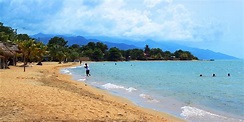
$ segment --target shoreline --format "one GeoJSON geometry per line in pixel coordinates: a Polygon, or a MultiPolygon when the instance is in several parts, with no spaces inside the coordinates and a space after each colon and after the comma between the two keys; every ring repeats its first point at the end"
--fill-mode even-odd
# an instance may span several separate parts
{"type": "MultiPolygon", "coordinates": [[[[99,78],[94,79],[92,78],[94,80],[83,81],[79,74],[75,73],[76,72],[82,72],[82,70],[71,70],[64,68],[64,71],[68,74],[72,74],[72,75],[75,80],[87,83],[94,87],[104,90],[108,91],[111,94],[122,97],[131,101],[135,104],[144,108],[148,108],[161,112],[165,112],[170,114],[176,117],[188,121],[192,120],[197,121],[207,121],[207,118],[213,118],[208,120],[217,121],[243,121],[242,117],[237,115],[222,111],[213,108],[209,108],[200,104],[189,104],[173,99],[165,99],[167,98],[160,99],[162,98],[153,95],[144,91],[138,91],[141,89],[137,89],[136,85],[131,85],[121,84],[118,82],[109,81],[109,79],[103,80],[102,81],[103,77],[100,76],[98,72],[96,72],[99,78]],[[159,103],[155,102],[155,104],[151,105],[144,102],[143,101],[147,99],[153,102],[154,102],[154,100],[158,101],[159,103]],[[134,89],[135,87],[136,91],[132,92],[130,90],[128,95],[126,94],[129,90],[134,89]],[[173,107],[163,107],[165,106],[175,106],[173,107]],[[207,117],[203,119],[204,115],[205,116],[207,117]],[[145,96],[140,96],[142,95],[147,95],[145,96]],[[100,77],[101,83],[99,80],[100,77]],[[123,92],[127,92],[125,94],[123,92]],[[95,82],[98,81],[100,82],[95,82]]],[[[107,72],[101,69],[106,69],[103,67],[104,66],[91,68],[95,71],[98,71],[107,72]]],[[[111,61],[109,66],[113,65],[113,61],[112,63],[111,61]]],[[[123,67],[125,66],[123,65],[118,65],[123,67]]],[[[135,80],[132,82],[136,82],[135,80]]]]}
{"type": "Polygon", "coordinates": [[[79,82],[72,80],[70,75],[60,74],[60,68],[70,67],[79,65],[79,63],[58,64],[57,62],[43,62],[43,66],[34,65],[33,67],[27,67],[25,72],[23,72],[23,67],[19,67],[11,66],[10,69],[0,70],[1,76],[1,86],[0,97],[1,101],[0,106],[0,121],[25,121],[29,120],[34,121],[57,121],[62,120],[68,121],[72,120],[77,121],[81,120],[84,121],[98,121],[96,120],[105,121],[185,121],[168,114],[141,107],[134,104],[130,101],[124,98],[113,95],[103,90],[92,87],[83,82],[79,82]]]}

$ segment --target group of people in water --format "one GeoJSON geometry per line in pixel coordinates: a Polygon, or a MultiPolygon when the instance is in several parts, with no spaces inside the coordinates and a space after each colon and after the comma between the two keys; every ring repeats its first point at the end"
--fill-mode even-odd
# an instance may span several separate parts
{"type": "MultiPolygon", "coordinates": [[[[213,72],[212,77],[216,77],[216,74],[214,73],[213,72]]],[[[227,76],[230,77],[230,73],[228,73],[227,76]]],[[[200,78],[201,77],[204,75],[200,74],[200,78]]]]}
{"type": "MultiPolygon", "coordinates": [[[[84,67],[86,70],[86,76],[89,76],[87,77],[91,76],[90,71],[90,69],[87,63],[85,63],[84,67]]],[[[212,77],[216,77],[216,74],[214,73],[213,72],[212,77]]],[[[227,76],[230,77],[230,73],[228,73],[227,76]]],[[[204,75],[200,74],[200,78],[201,77],[204,75]]],[[[115,65],[117,65],[116,62],[115,65]]],[[[81,65],[81,62],[80,63],[81,65]]]]}

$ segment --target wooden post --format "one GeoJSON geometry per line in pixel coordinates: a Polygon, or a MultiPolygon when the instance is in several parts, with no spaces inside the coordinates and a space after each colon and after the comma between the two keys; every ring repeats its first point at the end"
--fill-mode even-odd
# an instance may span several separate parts
{"type": "Polygon", "coordinates": [[[25,71],[25,55],[24,57],[24,73],[25,71]]]}
{"type": "Polygon", "coordinates": [[[2,57],[0,60],[0,69],[2,69],[2,57]]]}

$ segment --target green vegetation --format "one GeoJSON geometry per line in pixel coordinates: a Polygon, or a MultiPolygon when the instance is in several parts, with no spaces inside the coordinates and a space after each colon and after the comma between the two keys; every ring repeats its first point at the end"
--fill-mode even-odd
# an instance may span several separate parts
{"type": "Polygon", "coordinates": [[[50,39],[47,45],[49,53],[49,57],[51,57],[51,60],[59,61],[59,63],[60,63],[66,59],[68,58],[69,53],[68,44],[67,46],[68,41],[66,41],[62,38],[58,37],[54,37],[50,39]]]}
{"type": "Polygon", "coordinates": [[[10,27],[4,26],[3,23],[0,22],[0,41],[3,42],[7,42],[11,43],[12,41],[16,40],[17,36],[17,32],[16,31],[18,30],[15,30],[10,27]]]}
{"type": "Polygon", "coordinates": [[[33,62],[35,61],[40,63],[44,59],[48,61],[58,61],[59,63],[63,62],[79,60],[82,57],[87,57],[93,61],[111,61],[134,60],[196,60],[198,59],[188,51],[177,50],[173,53],[168,51],[164,51],[159,48],[151,48],[147,44],[144,49],[137,49],[121,50],[116,47],[113,47],[109,49],[107,45],[106,45],[101,42],[90,42],[86,45],[79,45],[75,44],[68,47],[68,42],[63,38],[57,36],[50,39],[47,45],[46,45],[41,42],[39,42],[35,39],[30,38],[27,34],[17,34],[16,30],[9,27],[3,25],[3,23],[0,23],[0,43],[17,44],[19,49],[21,53],[18,56],[20,60],[27,64],[27,62],[33,62]]]}

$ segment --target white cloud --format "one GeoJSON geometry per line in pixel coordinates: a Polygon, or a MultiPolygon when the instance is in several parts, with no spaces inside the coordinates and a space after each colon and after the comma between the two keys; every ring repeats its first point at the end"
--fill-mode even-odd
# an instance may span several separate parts
{"type": "Polygon", "coordinates": [[[163,1],[161,0],[144,0],[144,3],[146,7],[151,8],[155,7],[155,6],[161,2],[163,1]]]}
{"type": "Polygon", "coordinates": [[[91,35],[96,35],[113,36],[140,39],[148,39],[150,38],[160,40],[201,40],[196,38],[201,38],[206,36],[197,35],[197,34],[201,27],[192,19],[191,12],[181,4],[176,4],[171,0],[146,0],[142,1],[138,0],[133,1],[127,0],[92,0],[88,2],[85,0],[65,0],[59,1],[59,0],[47,2],[46,0],[31,0],[27,2],[23,0],[11,0],[9,9],[14,9],[14,11],[10,13],[11,19],[7,20],[25,27],[22,31],[36,33],[42,32],[46,33],[67,34],[82,35],[84,32],[91,35]]]}
{"type": "Polygon", "coordinates": [[[169,4],[173,2],[173,0],[144,0],[143,4],[148,8],[152,8],[158,6],[156,5],[169,4]]]}
{"type": "MultiPolygon", "coordinates": [[[[243,26],[239,25],[243,22],[243,1],[238,0],[221,2],[209,0],[202,1],[174,0],[49,0],[0,0],[0,22],[3,22],[5,26],[10,26],[15,29],[18,29],[18,33],[35,34],[41,32],[53,34],[94,35],[112,36],[121,37],[132,39],[145,40],[145,39],[162,40],[188,41],[200,43],[202,44],[199,46],[204,46],[205,42],[212,43],[217,43],[224,42],[224,46],[232,44],[234,40],[236,45],[243,41],[243,26]]],[[[213,49],[218,47],[214,46],[213,49]]]]}
{"type": "Polygon", "coordinates": [[[50,18],[42,23],[46,26],[45,32],[48,33],[54,32],[55,33],[67,33],[80,35],[79,31],[80,32],[85,32],[96,35],[117,36],[123,36],[129,38],[133,38],[142,39],[151,38],[171,40],[182,40],[191,39],[193,35],[191,35],[193,23],[191,19],[190,13],[183,5],[175,4],[163,4],[165,5],[155,7],[156,5],[160,5],[161,2],[166,2],[161,0],[152,2],[153,0],[150,1],[146,0],[144,1],[144,5],[140,7],[136,7],[129,9],[130,3],[129,1],[121,0],[118,1],[108,0],[101,2],[94,7],[88,7],[84,5],[82,1],[73,0],[73,1],[68,0],[63,2],[64,7],[63,5],[62,9],[50,18]],[[147,7],[145,3],[151,3],[147,4],[156,8],[153,9],[147,7]]]}

